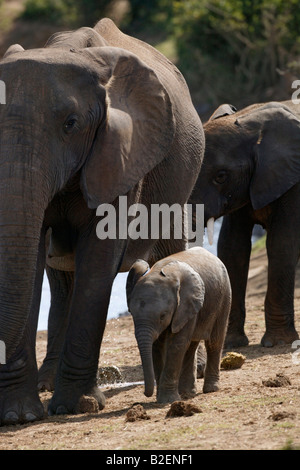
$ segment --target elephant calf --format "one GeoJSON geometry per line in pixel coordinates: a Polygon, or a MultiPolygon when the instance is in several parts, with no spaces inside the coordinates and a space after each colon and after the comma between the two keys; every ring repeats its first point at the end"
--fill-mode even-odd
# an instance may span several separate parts
{"type": "Polygon", "coordinates": [[[128,307],[134,319],[136,337],[141,356],[145,382],[145,396],[152,396],[154,388],[154,374],[157,385],[157,402],[170,402],[180,399],[180,395],[193,396],[196,392],[196,350],[201,339],[205,340],[207,355],[207,362],[205,370],[203,393],[218,391],[220,361],[231,303],[231,288],[226,268],[218,258],[202,248],[197,247],[167,257],[159,261],[150,269],[148,263],[138,259],[131,268],[128,276],[126,288],[128,307]]]}

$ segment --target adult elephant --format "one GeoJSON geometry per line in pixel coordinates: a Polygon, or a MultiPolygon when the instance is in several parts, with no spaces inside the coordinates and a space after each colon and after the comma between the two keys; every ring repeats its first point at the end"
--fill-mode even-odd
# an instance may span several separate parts
{"type": "Polygon", "coordinates": [[[249,343],[244,331],[245,315],[245,297],[251,248],[251,237],[254,224],[261,224],[267,230],[268,286],[265,301],[265,314],[266,330],[261,342],[264,347],[271,347],[276,344],[294,342],[298,337],[294,324],[294,290],[295,272],[300,250],[300,117],[299,106],[287,101],[252,105],[238,112],[232,105],[223,105],[219,107],[204,126],[206,139],[206,149],[202,167],[190,201],[205,203],[205,220],[209,231],[214,219],[224,216],[218,243],[218,255],[227,267],[232,286],[232,307],[225,346],[230,347],[244,346],[249,343]]]}
{"type": "Polygon", "coordinates": [[[179,72],[165,57],[148,45],[121,33],[111,20],[103,19],[95,27],[53,35],[44,48],[24,51],[20,45],[11,46],[0,63],[0,77],[6,84],[6,104],[0,107],[0,179],[1,191],[0,214],[0,338],[6,345],[6,364],[0,365],[0,423],[4,424],[33,421],[44,416],[37,389],[37,371],[35,355],[35,336],[43,273],[45,265],[45,233],[51,227],[50,256],[53,262],[51,268],[57,276],[55,302],[65,310],[70,301],[68,326],[56,376],[55,391],[49,409],[50,414],[73,413],[82,394],[94,395],[102,408],[105,399],[96,386],[96,375],[100,348],[113,280],[120,269],[127,271],[136,258],[146,256],[151,262],[184,248],[184,240],[129,239],[124,236],[99,240],[96,234],[97,218],[96,209],[101,203],[112,203],[118,213],[119,195],[127,195],[128,206],[138,202],[150,208],[151,204],[185,204],[196,180],[189,168],[200,169],[204,148],[204,138],[201,122],[193,107],[185,81],[179,72]],[[66,260],[75,252],[75,275],[68,277],[68,268],[63,259],[56,271],[55,260],[66,256],[66,260]],[[63,287],[61,273],[66,276],[63,287]]]}

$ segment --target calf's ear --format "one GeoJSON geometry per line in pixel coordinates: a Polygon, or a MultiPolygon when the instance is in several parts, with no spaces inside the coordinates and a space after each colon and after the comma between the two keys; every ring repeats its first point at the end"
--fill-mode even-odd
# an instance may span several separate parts
{"type": "Polygon", "coordinates": [[[129,308],[129,305],[131,294],[137,282],[150,268],[149,264],[146,261],[139,259],[132,266],[130,270],[127,279],[126,286],[126,290],[127,302],[129,308]]]}
{"type": "Polygon", "coordinates": [[[184,262],[175,261],[168,264],[163,269],[165,276],[172,277],[178,286],[177,298],[178,302],[177,307],[174,313],[171,325],[171,329],[172,333],[178,333],[188,321],[192,320],[199,312],[203,306],[205,294],[205,288],[204,283],[201,277],[191,266],[184,262]]]}

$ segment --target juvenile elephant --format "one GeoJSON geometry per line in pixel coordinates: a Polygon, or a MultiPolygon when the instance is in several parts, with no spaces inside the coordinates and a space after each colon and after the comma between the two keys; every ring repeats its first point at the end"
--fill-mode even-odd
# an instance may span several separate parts
{"type": "Polygon", "coordinates": [[[219,366],[231,303],[231,288],[226,269],[221,261],[203,248],[197,247],[167,257],[159,261],[150,269],[148,263],[143,260],[136,261],[129,272],[126,287],[128,306],[134,321],[136,337],[141,357],[144,374],[146,396],[152,396],[154,388],[154,374],[157,382],[157,402],[171,402],[179,399],[180,395],[193,396],[196,392],[196,351],[200,340],[205,340],[207,359],[204,375],[203,393],[218,391],[219,380],[219,366]]]}
{"type": "Polygon", "coordinates": [[[205,125],[206,149],[203,164],[190,202],[202,202],[205,206],[205,221],[209,227],[217,217],[224,216],[218,243],[218,255],[227,267],[232,287],[232,305],[225,347],[245,346],[249,343],[244,330],[245,316],[245,297],[251,248],[251,237],[254,224],[259,224],[266,229],[267,235],[266,243],[268,259],[268,286],[265,301],[265,316],[266,330],[261,342],[264,347],[271,347],[276,344],[290,343],[298,338],[294,323],[294,293],[295,271],[300,251],[300,118],[299,106],[287,101],[252,105],[238,112],[230,105],[221,105],[205,125]]]}
{"type": "Polygon", "coordinates": [[[58,33],[51,37],[44,48],[26,51],[19,45],[11,46],[0,63],[0,79],[6,83],[6,105],[0,105],[0,184],[1,188],[0,217],[0,339],[6,346],[6,364],[0,365],[0,424],[35,421],[45,415],[38,394],[37,385],[38,375],[35,356],[35,339],[43,273],[45,266],[45,233],[51,229],[50,250],[48,254],[52,296],[49,323],[50,348],[48,358],[53,358],[52,371],[57,368],[54,394],[49,407],[49,414],[74,413],[81,394],[94,395],[102,408],[105,398],[97,387],[96,377],[99,355],[113,280],[120,269],[126,271],[138,257],[146,257],[151,262],[184,248],[184,240],[149,238],[130,239],[127,232],[129,221],[119,207],[119,196],[126,196],[128,208],[142,203],[150,213],[151,204],[185,205],[195,182],[195,175],[189,168],[200,169],[204,146],[204,137],[201,122],[194,108],[184,79],[174,65],[152,47],[122,33],[110,19],[103,19],[93,28],[84,28],[71,32],[58,33]],[[108,236],[100,240],[96,232],[100,219],[96,210],[103,203],[111,204],[116,213],[116,236],[108,236]]]}

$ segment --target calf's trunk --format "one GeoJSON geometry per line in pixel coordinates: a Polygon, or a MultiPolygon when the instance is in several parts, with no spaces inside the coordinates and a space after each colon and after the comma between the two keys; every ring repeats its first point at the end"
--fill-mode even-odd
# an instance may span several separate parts
{"type": "Polygon", "coordinates": [[[154,389],[154,377],[153,358],[152,354],[153,340],[153,334],[148,331],[141,331],[136,328],[135,333],[137,341],[142,362],[144,377],[145,387],[144,392],[145,396],[149,397],[153,395],[154,389]]]}

